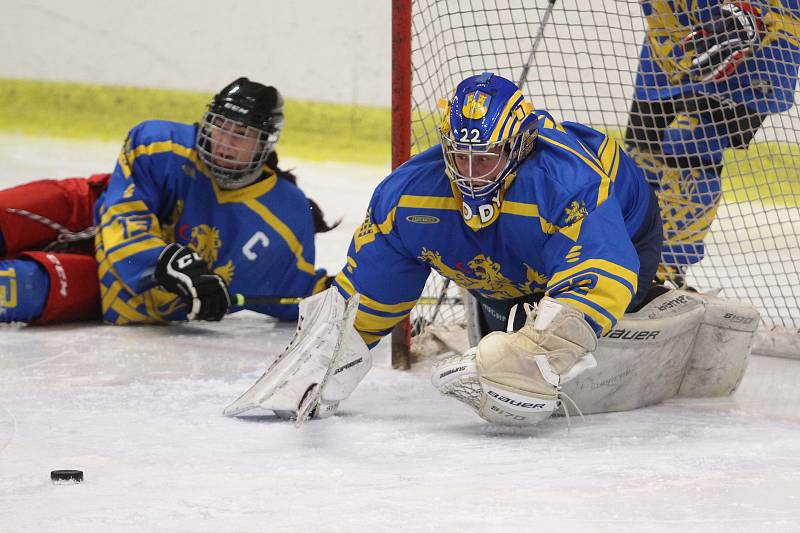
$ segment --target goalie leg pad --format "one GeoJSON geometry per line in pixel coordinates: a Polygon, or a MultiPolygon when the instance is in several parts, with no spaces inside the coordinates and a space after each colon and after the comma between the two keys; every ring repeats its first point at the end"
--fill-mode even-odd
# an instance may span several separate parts
{"type": "Polygon", "coordinates": [[[671,290],[654,299],[637,312],[623,316],[612,331],[599,340],[595,356],[598,363],[597,368],[585,373],[563,386],[563,391],[578,404],[585,414],[631,410],[660,402],[675,395],[680,386],[704,312],[703,300],[695,293],[678,290],[671,290]]]}
{"type": "Polygon", "coordinates": [[[696,397],[725,396],[735,391],[741,381],[747,366],[747,360],[760,319],[760,315],[756,308],[741,302],[702,295],[705,305],[705,313],[696,337],[695,342],[679,392],[679,396],[696,397]]]}

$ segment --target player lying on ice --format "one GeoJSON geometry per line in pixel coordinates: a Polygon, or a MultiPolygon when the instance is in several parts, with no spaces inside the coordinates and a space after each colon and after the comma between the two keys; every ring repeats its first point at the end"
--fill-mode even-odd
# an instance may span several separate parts
{"type": "MultiPolygon", "coordinates": [[[[662,238],[658,203],[643,175],[612,138],[580,124],[555,121],[546,111],[534,111],[515,84],[489,72],[461,81],[452,97],[440,131],[441,144],[416,156],[389,175],[375,190],[364,221],[351,242],[346,265],[330,289],[302,302],[296,337],[256,384],[224,411],[231,416],[258,407],[295,415],[301,424],[307,415],[328,416],[353,390],[371,366],[369,349],[414,307],[432,268],[470,292],[477,299],[482,339],[468,353],[443,359],[434,366],[432,382],[444,394],[465,402],[488,422],[531,426],[552,415],[571,384],[570,396],[587,412],[628,409],[655,402],[678,392],[695,346],[717,355],[716,348],[698,344],[707,305],[702,297],[651,285],[659,260],[662,238]]],[[[710,374],[697,377],[705,383],[718,379],[714,367],[736,366],[727,382],[715,388],[729,394],[742,374],[744,354],[737,366],[712,363],[710,374]]],[[[754,328],[758,315],[738,313],[738,318],[754,328]]],[[[745,356],[751,332],[744,332],[744,344],[745,356]]],[[[717,340],[724,345],[728,329],[717,340]]]]}
{"type": "MultiPolygon", "coordinates": [[[[329,230],[318,207],[296,186],[294,175],[279,169],[275,146],[284,122],[282,98],[276,89],[240,77],[214,96],[199,126],[154,120],[145,122],[131,129],[112,174],[62,180],[42,180],[0,192],[0,321],[41,324],[101,317],[111,324],[156,323],[183,320],[219,320],[228,312],[243,308],[231,303],[230,293],[306,296],[323,289],[328,276],[314,268],[314,233],[329,230]]],[[[248,308],[289,321],[297,316],[297,305],[268,305],[248,308]]]]}

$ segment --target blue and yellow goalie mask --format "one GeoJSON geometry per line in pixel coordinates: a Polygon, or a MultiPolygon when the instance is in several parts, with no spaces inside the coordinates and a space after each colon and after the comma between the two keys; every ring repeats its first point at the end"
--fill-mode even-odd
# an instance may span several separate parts
{"type": "Polygon", "coordinates": [[[494,194],[504,181],[531,152],[537,132],[537,120],[530,103],[526,101],[518,87],[513,82],[489,72],[467,78],[459,84],[449,102],[440,130],[440,140],[449,179],[458,187],[465,199],[482,199],[494,194]]]}

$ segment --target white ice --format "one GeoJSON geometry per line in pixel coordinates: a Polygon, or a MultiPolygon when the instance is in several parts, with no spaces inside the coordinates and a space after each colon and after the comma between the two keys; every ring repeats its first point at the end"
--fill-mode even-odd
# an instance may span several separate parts
{"type": "MultiPolygon", "coordinates": [[[[0,326],[0,532],[58,531],[211,531],[382,531],[731,532],[800,531],[800,361],[753,356],[741,387],[733,397],[713,400],[677,400],[631,412],[573,418],[570,431],[563,419],[552,419],[532,431],[501,430],[487,425],[462,405],[438,395],[422,370],[412,373],[390,370],[387,346],[378,346],[376,367],[333,419],[311,422],[299,429],[273,418],[227,419],[220,411],[259,378],[268,361],[288,340],[294,325],[276,323],[255,314],[240,313],[217,324],[190,324],[168,327],[118,327],[78,324],[49,327],[0,326]],[[83,469],[86,481],[77,485],[52,485],[48,473],[58,468],[83,469]]],[[[374,169],[291,161],[308,193],[319,201],[331,218],[344,217],[342,228],[320,238],[320,264],[334,270],[341,264],[351,233],[361,219],[371,189],[386,169],[374,169]]],[[[0,188],[36,178],[82,175],[108,168],[115,156],[116,145],[88,145],[0,136],[0,188]]]]}

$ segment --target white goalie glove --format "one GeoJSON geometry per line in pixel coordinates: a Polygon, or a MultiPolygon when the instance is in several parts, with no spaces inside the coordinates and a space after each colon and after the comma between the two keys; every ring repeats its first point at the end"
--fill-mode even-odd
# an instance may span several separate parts
{"type": "Polygon", "coordinates": [[[477,346],[462,355],[450,357],[438,362],[433,368],[432,383],[441,393],[466,403],[488,422],[501,425],[532,426],[549,417],[560,403],[560,386],[596,364],[592,353],[597,347],[597,337],[579,310],[549,297],[544,297],[536,308],[527,307],[528,316],[525,326],[516,332],[494,332],[481,339],[477,346]]]}
{"type": "Polygon", "coordinates": [[[308,417],[323,418],[332,415],[336,410],[340,401],[348,397],[371,367],[372,359],[368,349],[353,325],[358,304],[358,295],[346,301],[334,286],[306,299],[299,304],[299,318],[295,335],[286,349],[269,367],[261,378],[239,398],[225,409],[223,415],[235,416],[255,408],[275,411],[278,416],[297,419],[299,425],[308,417]]]}

